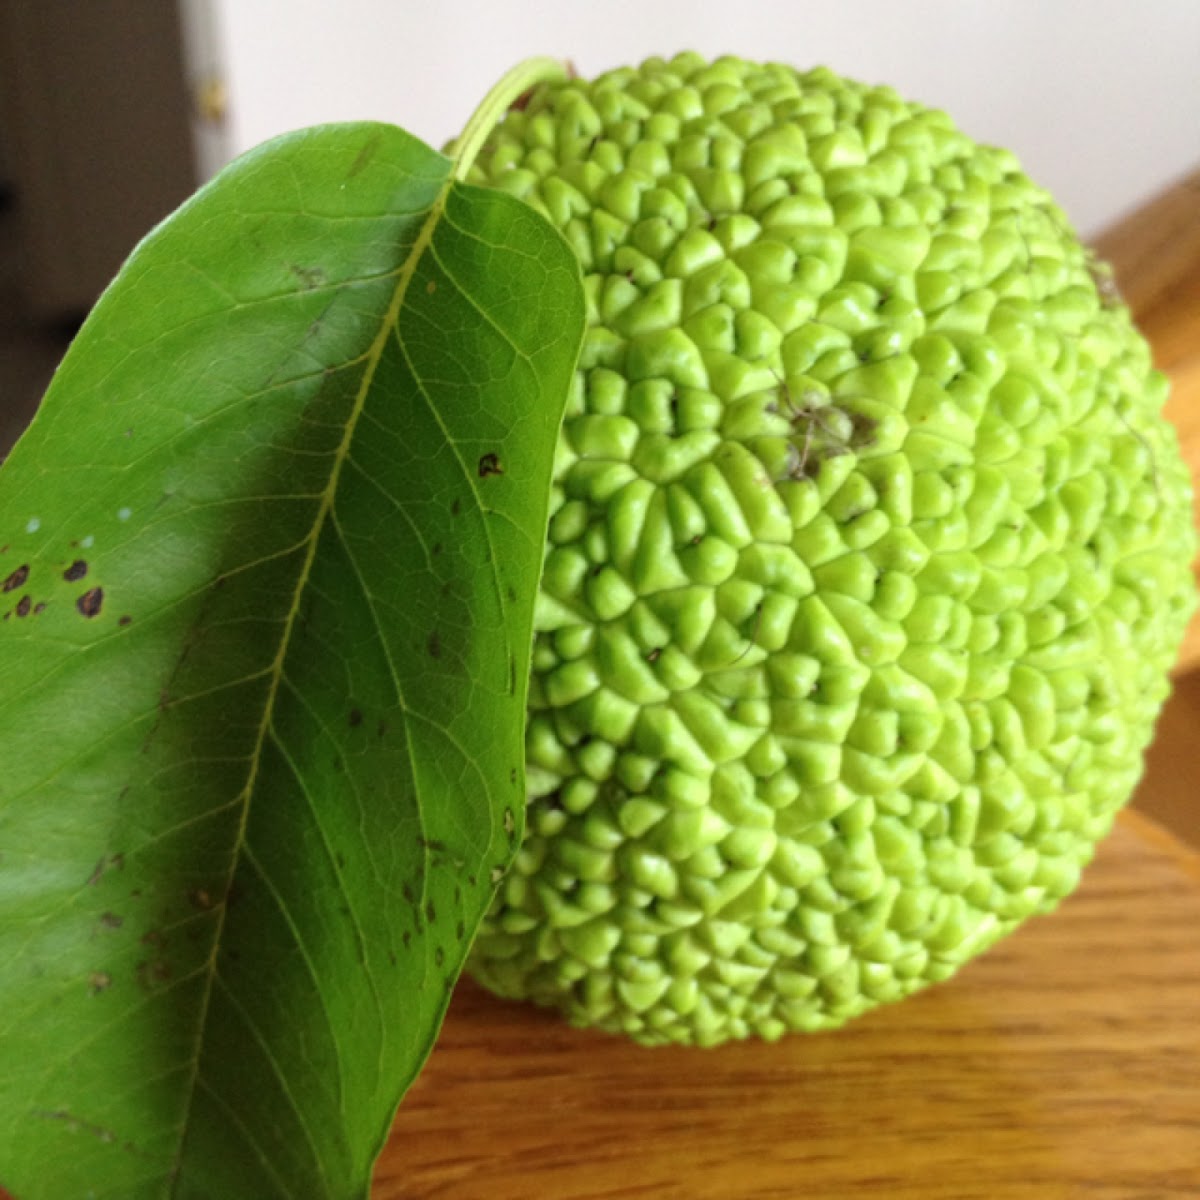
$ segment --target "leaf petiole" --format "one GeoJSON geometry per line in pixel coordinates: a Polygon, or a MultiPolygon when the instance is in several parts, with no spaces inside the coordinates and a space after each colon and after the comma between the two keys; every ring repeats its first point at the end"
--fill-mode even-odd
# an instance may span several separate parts
{"type": "Polygon", "coordinates": [[[565,64],[553,58],[542,56],[526,60],[509,71],[491,88],[468,121],[462,133],[452,144],[454,163],[452,178],[457,181],[465,180],[479,152],[499,120],[517,99],[539,83],[554,82],[567,78],[568,72],[565,64]]]}

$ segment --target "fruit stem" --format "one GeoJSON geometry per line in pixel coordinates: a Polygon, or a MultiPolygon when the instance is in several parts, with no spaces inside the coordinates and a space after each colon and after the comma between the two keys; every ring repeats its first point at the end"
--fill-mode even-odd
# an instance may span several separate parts
{"type": "Polygon", "coordinates": [[[525,60],[506,73],[490,90],[472,115],[459,138],[454,142],[454,164],[453,179],[461,181],[465,178],[483,145],[495,126],[516,100],[538,83],[559,81],[568,77],[568,69],[565,63],[543,56],[525,60]]]}

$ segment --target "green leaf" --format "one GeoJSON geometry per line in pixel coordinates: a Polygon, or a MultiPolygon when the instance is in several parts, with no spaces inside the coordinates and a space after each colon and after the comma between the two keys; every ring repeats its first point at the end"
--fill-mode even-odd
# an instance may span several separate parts
{"type": "Polygon", "coordinates": [[[142,243],[79,334],[35,422],[0,473],[0,1178],[19,1199],[362,1197],[400,1096],[427,1056],[475,928],[521,835],[523,731],[533,606],[541,563],[554,444],[584,321],[579,271],[567,246],[542,219],[514,198],[452,182],[452,162],[392,126],[359,123],[291,134],[239,160],[142,243]]]}

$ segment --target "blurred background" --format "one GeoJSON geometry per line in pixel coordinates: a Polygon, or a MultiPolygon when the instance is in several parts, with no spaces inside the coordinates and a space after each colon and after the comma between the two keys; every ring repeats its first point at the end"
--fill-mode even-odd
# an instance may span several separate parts
{"type": "MultiPolygon", "coordinates": [[[[518,60],[537,53],[570,59],[582,75],[684,48],[828,67],[868,82],[892,84],[906,97],[948,110],[969,135],[1014,149],[1030,174],[1055,194],[1078,230],[1116,260],[1123,289],[1183,396],[1190,377],[1200,398],[1200,353],[1193,318],[1200,308],[1200,0],[671,0],[490,0],[338,0],[0,0],[0,458],[28,421],[78,323],[138,239],[231,157],[272,135],[307,124],[364,117],[393,121],[438,146],[457,132],[493,81],[518,60]]],[[[1164,819],[1200,838],[1195,772],[1180,774],[1156,748],[1165,782],[1152,788],[1164,819]],[[1174,784],[1180,798],[1162,802],[1174,784]]],[[[1164,719],[1164,731],[1174,719],[1189,748],[1200,726],[1200,673],[1193,673],[1164,719]]],[[[1200,403],[1188,409],[1200,443],[1200,403]]],[[[1200,664],[1200,638],[1190,659],[1200,664]]]]}

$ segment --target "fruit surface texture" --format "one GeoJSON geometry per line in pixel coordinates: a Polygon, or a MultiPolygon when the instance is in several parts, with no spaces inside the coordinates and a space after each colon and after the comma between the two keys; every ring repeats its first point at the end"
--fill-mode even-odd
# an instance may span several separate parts
{"type": "Polygon", "coordinates": [[[539,88],[496,129],[471,179],[516,193],[548,215],[575,249],[584,273],[590,321],[558,448],[536,629],[527,743],[529,829],[477,941],[469,969],[495,992],[559,1008],[569,1020],[655,1043],[698,1043],[828,1028],[940,979],[1069,892],[1137,781],[1192,602],[1190,488],[1173,432],[1160,415],[1167,387],[1106,273],[1010,153],[974,143],[940,113],[828,72],[686,56],[539,88]]]}

